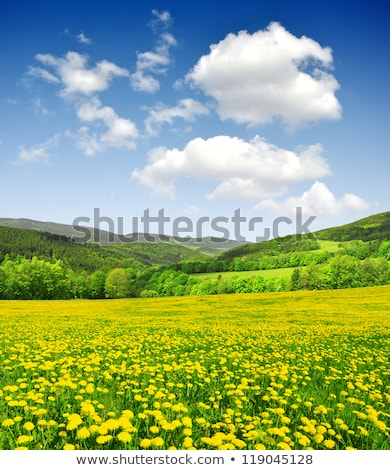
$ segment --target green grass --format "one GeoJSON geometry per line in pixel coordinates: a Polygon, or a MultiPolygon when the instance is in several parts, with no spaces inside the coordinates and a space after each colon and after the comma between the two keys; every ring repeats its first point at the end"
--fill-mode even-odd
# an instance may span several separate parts
{"type": "Polygon", "coordinates": [[[330,253],[338,251],[340,248],[340,242],[336,241],[326,240],[317,240],[320,245],[320,249],[323,250],[330,252],[330,253]]]}
{"type": "Polygon", "coordinates": [[[212,279],[216,279],[219,275],[224,279],[230,279],[235,276],[246,277],[253,277],[260,276],[266,279],[283,278],[290,278],[292,273],[295,268],[291,267],[286,268],[282,268],[265,270],[245,271],[219,272],[210,273],[206,273],[192,274],[197,280],[212,279]]]}

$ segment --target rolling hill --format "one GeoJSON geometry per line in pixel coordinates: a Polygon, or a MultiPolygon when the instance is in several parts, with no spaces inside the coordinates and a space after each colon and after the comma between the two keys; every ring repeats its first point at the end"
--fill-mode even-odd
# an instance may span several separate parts
{"type": "Polygon", "coordinates": [[[87,243],[76,243],[64,235],[53,234],[36,230],[0,226],[0,263],[7,255],[15,260],[19,255],[30,259],[34,256],[47,260],[57,259],[62,261],[72,269],[78,271],[84,270],[90,273],[99,269],[110,269],[118,267],[141,269],[155,265],[169,265],[181,261],[195,258],[200,259],[205,259],[209,256],[187,247],[164,242],[156,243],[107,244],[87,243]]]}
{"type": "Polygon", "coordinates": [[[290,253],[296,251],[305,251],[323,248],[323,241],[334,242],[346,242],[356,240],[366,241],[390,239],[390,211],[367,217],[345,225],[319,230],[309,235],[287,236],[261,242],[234,247],[220,254],[218,259],[225,260],[236,258],[247,257],[253,255],[273,255],[277,253],[290,253]]]}
{"type": "MultiPolygon", "coordinates": [[[[212,254],[217,254],[230,249],[234,247],[243,245],[243,242],[213,237],[206,237],[199,239],[194,238],[188,239],[181,239],[166,235],[137,233],[124,235],[126,239],[131,240],[131,243],[139,242],[144,243],[150,243],[150,236],[167,243],[192,249],[201,253],[212,254]]],[[[83,234],[72,225],[63,224],[51,222],[45,222],[22,218],[15,219],[11,218],[0,218],[0,226],[23,229],[34,230],[51,234],[63,236],[73,239],[75,241],[82,241],[83,234]]],[[[90,227],[83,227],[83,231],[85,230],[89,231],[88,241],[93,241],[104,244],[118,244],[122,245],[125,240],[114,233],[103,230],[90,227]]]]}

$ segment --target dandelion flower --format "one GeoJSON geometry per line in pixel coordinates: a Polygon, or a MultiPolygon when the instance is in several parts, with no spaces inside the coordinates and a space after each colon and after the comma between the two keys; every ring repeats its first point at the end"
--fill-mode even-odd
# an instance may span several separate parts
{"type": "Polygon", "coordinates": [[[325,439],[327,440],[323,440],[325,441],[323,442],[326,448],[331,449],[335,447],[336,443],[336,442],[330,439],[325,439]]]}
{"type": "Polygon", "coordinates": [[[160,447],[163,446],[164,442],[164,440],[160,437],[156,437],[151,440],[151,445],[156,447],[160,447]]]}
{"type": "Polygon", "coordinates": [[[76,435],[78,439],[86,439],[90,437],[90,430],[86,427],[82,427],[77,431],[76,435]]]}
{"type": "Polygon", "coordinates": [[[63,450],[75,450],[75,446],[72,444],[66,444],[63,446],[63,450]]]}
{"type": "Polygon", "coordinates": [[[111,435],[101,435],[97,437],[96,440],[97,443],[103,445],[108,442],[111,441],[112,437],[111,435]]]}
{"type": "Polygon", "coordinates": [[[24,422],[23,428],[27,430],[28,431],[32,431],[35,427],[35,425],[31,422],[26,422],[25,424],[24,422]]]}
{"type": "Polygon", "coordinates": [[[140,443],[140,446],[145,449],[150,447],[151,445],[151,441],[152,440],[144,438],[146,439],[142,439],[140,443]]]}
{"type": "Polygon", "coordinates": [[[123,443],[128,443],[130,442],[132,438],[131,434],[125,431],[121,431],[117,436],[117,439],[123,443]]]}
{"type": "Polygon", "coordinates": [[[9,427],[14,425],[15,423],[16,422],[12,419],[7,419],[3,421],[2,424],[3,427],[9,427]]]}
{"type": "Polygon", "coordinates": [[[31,436],[24,435],[20,435],[17,439],[17,444],[25,444],[33,441],[33,437],[31,436]]]}
{"type": "Polygon", "coordinates": [[[256,450],[266,450],[266,447],[262,444],[256,444],[255,447],[256,450]]]}

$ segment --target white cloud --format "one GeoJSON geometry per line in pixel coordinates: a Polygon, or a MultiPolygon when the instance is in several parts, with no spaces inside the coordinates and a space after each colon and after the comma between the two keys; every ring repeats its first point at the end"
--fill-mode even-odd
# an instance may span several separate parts
{"type": "Polygon", "coordinates": [[[175,118],[181,118],[187,121],[194,121],[196,115],[205,115],[209,114],[209,109],[198,101],[189,98],[180,100],[177,106],[169,108],[161,104],[157,105],[149,110],[149,115],[145,122],[145,128],[149,134],[156,134],[156,127],[163,123],[167,123],[171,124],[175,118]]]}
{"type": "Polygon", "coordinates": [[[139,52],[137,54],[136,71],[130,77],[130,82],[131,86],[134,91],[140,91],[150,93],[156,92],[160,87],[159,81],[150,74],[160,75],[165,74],[171,62],[169,51],[171,47],[176,45],[177,42],[173,35],[165,31],[170,24],[171,20],[170,14],[166,11],[161,13],[156,10],[152,10],[154,17],[151,23],[151,26],[155,33],[163,30],[160,35],[156,46],[153,51],[139,52]]]}
{"type": "MultiPolygon", "coordinates": [[[[98,152],[102,152],[110,148],[118,148],[133,149],[135,145],[135,140],[138,136],[138,131],[135,124],[131,120],[119,117],[113,108],[108,106],[103,106],[96,94],[107,89],[112,79],[117,76],[129,76],[128,71],[111,62],[104,60],[99,62],[93,67],[88,67],[88,57],[75,52],[68,52],[62,59],[49,54],[38,54],[35,58],[47,67],[52,67],[58,76],[57,77],[43,69],[36,67],[31,73],[52,83],[62,84],[61,95],[64,99],[74,102],[78,119],[84,123],[90,123],[98,127],[97,131],[83,126],[75,133],[68,132],[67,135],[72,137],[76,140],[76,144],[86,155],[91,156],[98,152]]],[[[41,103],[36,102],[36,106],[43,110],[41,103]]]]}
{"type": "Polygon", "coordinates": [[[46,81],[50,83],[57,84],[61,83],[61,80],[57,77],[51,73],[44,69],[40,67],[37,67],[29,66],[28,71],[28,75],[38,78],[44,79],[46,81]]]}
{"type": "Polygon", "coordinates": [[[138,132],[135,124],[129,120],[118,116],[113,108],[107,106],[103,106],[97,96],[76,105],[77,116],[82,122],[102,124],[108,129],[104,132],[91,134],[87,126],[82,127],[75,136],[78,147],[84,151],[86,155],[90,156],[109,148],[120,148],[133,149],[136,145],[134,141],[138,136],[138,132]]]}
{"type": "Polygon", "coordinates": [[[184,177],[192,177],[200,179],[210,179],[218,182],[213,192],[206,196],[210,199],[247,199],[273,197],[282,195],[291,183],[322,177],[330,173],[327,163],[321,155],[323,148],[319,145],[313,145],[305,148],[298,153],[280,148],[257,136],[249,142],[235,137],[223,136],[217,136],[206,140],[199,138],[191,140],[183,150],[159,147],[152,150],[149,155],[149,163],[142,169],[133,171],[132,176],[154,192],[173,198],[175,193],[174,182],[178,179],[184,177]]]}
{"type": "Polygon", "coordinates": [[[368,208],[369,204],[357,195],[350,193],[346,193],[338,199],[334,195],[323,182],[316,181],[309,190],[305,191],[300,197],[291,197],[282,202],[277,202],[272,199],[262,201],[254,207],[259,210],[264,209],[269,209],[281,211],[285,213],[293,213],[297,207],[302,207],[305,214],[317,215],[334,216],[351,211],[361,211],[368,208]]]}
{"type": "Polygon", "coordinates": [[[80,33],[80,34],[76,36],[77,39],[80,43],[85,44],[91,44],[92,42],[92,40],[84,35],[84,33],[80,33]]]}
{"type": "Polygon", "coordinates": [[[153,17],[150,24],[151,28],[155,31],[156,31],[162,28],[165,29],[170,26],[172,22],[172,18],[169,11],[163,11],[161,12],[156,9],[153,9],[152,12],[153,17]]]}
{"type": "Polygon", "coordinates": [[[58,134],[41,143],[35,146],[28,148],[23,147],[25,146],[20,146],[20,149],[18,157],[15,163],[19,164],[24,163],[44,164],[48,163],[52,156],[50,151],[53,147],[58,146],[59,136],[58,134]]]}
{"type": "Polygon", "coordinates": [[[45,107],[40,98],[35,98],[37,99],[33,100],[33,104],[34,106],[37,110],[38,111],[45,116],[49,114],[49,112],[47,108],[45,107]]]}
{"type": "Polygon", "coordinates": [[[67,137],[73,138],[75,140],[77,148],[79,148],[87,156],[94,156],[96,153],[104,151],[104,147],[101,142],[99,136],[95,133],[90,133],[88,126],[83,126],[78,129],[79,130],[75,133],[69,131],[66,133],[67,137]]]}
{"type": "Polygon", "coordinates": [[[57,76],[39,67],[34,67],[30,68],[29,74],[37,76],[52,83],[61,83],[62,87],[61,95],[65,97],[72,97],[77,94],[90,96],[92,94],[106,90],[114,77],[125,77],[129,76],[129,72],[113,63],[105,60],[96,63],[94,67],[88,68],[88,57],[79,53],[68,51],[64,57],[58,57],[48,54],[37,54],[34,58],[47,67],[53,68],[57,76]]]}
{"type": "Polygon", "coordinates": [[[334,93],[340,85],[329,71],[332,65],[332,50],[328,47],[322,47],[314,40],[304,36],[299,38],[293,35],[278,23],[271,23],[266,29],[250,34],[246,31],[242,31],[237,34],[230,34],[217,44],[211,45],[209,54],[202,57],[186,77],[186,81],[193,86],[201,88],[204,93],[216,99],[219,116],[224,120],[230,118],[237,122],[252,125],[263,124],[280,118],[286,126],[292,129],[322,119],[339,119],[341,115],[341,107],[334,93]]]}

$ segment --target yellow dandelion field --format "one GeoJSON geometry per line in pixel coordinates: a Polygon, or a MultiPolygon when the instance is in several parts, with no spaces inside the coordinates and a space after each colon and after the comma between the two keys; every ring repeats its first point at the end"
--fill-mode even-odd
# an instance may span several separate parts
{"type": "Polygon", "coordinates": [[[7,449],[309,449],[390,449],[390,286],[332,291],[134,299],[107,301],[0,301],[0,449],[7,449]]]}

